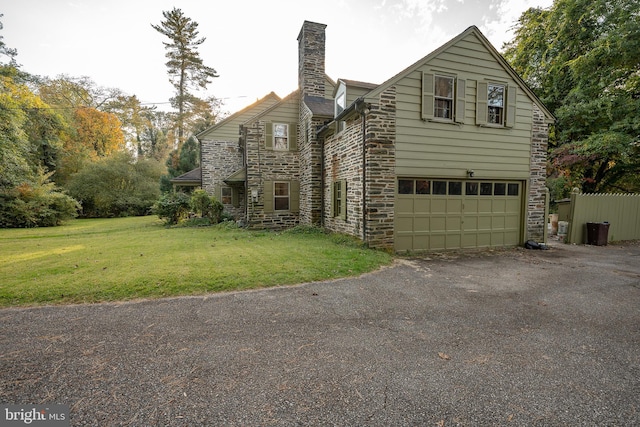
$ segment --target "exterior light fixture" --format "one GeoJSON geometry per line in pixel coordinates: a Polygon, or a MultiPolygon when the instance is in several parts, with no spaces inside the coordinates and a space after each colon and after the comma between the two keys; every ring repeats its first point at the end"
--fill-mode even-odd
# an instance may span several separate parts
{"type": "Polygon", "coordinates": [[[475,170],[469,169],[471,170],[467,170],[467,174],[469,178],[475,177],[474,176],[475,172],[473,171],[475,170]]]}

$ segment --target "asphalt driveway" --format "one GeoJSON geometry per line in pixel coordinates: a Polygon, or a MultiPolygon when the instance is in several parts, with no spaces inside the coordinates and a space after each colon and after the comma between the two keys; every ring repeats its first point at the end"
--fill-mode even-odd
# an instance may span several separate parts
{"type": "Polygon", "coordinates": [[[636,244],[599,247],[556,245],[550,251],[516,250],[437,254],[415,259],[399,259],[393,266],[362,277],[275,289],[124,303],[0,310],[0,402],[23,404],[61,403],[71,406],[71,426],[200,426],[309,425],[366,426],[423,425],[427,426],[640,425],[640,246],[636,244]]]}

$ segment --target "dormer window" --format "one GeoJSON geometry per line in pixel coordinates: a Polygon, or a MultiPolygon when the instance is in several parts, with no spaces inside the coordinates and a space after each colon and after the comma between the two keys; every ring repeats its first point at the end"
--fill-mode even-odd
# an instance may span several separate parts
{"type": "Polygon", "coordinates": [[[346,94],[343,92],[339,94],[338,95],[335,100],[335,115],[336,117],[345,110],[346,106],[346,94]]]}

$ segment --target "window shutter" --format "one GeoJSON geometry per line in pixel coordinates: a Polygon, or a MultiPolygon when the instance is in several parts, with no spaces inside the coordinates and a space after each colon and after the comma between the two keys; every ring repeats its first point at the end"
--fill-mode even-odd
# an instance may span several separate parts
{"type": "Polygon", "coordinates": [[[264,201],[264,213],[274,213],[274,198],[273,181],[264,181],[264,196],[263,194],[264,201]]]}
{"type": "Polygon", "coordinates": [[[476,105],[476,125],[487,125],[488,109],[488,84],[485,82],[477,82],[476,105]]]}
{"type": "Polygon", "coordinates": [[[235,207],[239,207],[239,192],[237,188],[232,187],[232,205],[235,207]]]}
{"type": "Polygon", "coordinates": [[[299,208],[300,202],[299,204],[300,198],[300,186],[299,181],[290,181],[290,212],[298,213],[300,209],[299,208]]]}
{"type": "Polygon", "coordinates": [[[331,216],[334,217],[336,216],[336,203],[335,186],[335,182],[331,182],[333,183],[330,186],[330,192],[331,208],[330,213],[331,211],[331,216]]]}
{"type": "Polygon", "coordinates": [[[342,220],[346,220],[347,213],[346,204],[346,180],[341,180],[339,183],[341,191],[340,190],[341,196],[341,202],[339,215],[342,220]]]}
{"type": "Polygon", "coordinates": [[[265,126],[265,148],[268,149],[273,149],[273,125],[271,122],[267,122],[265,126]]]}
{"type": "Polygon", "coordinates": [[[517,97],[517,86],[509,85],[507,89],[506,113],[505,122],[505,127],[511,127],[515,126],[516,119],[517,97]]]}
{"type": "Polygon", "coordinates": [[[429,73],[422,73],[422,103],[421,118],[424,120],[429,120],[434,118],[434,75],[429,73]]]}
{"type": "Polygon", "coordinates": [[[298,150],[298,146],[297,141],[298,140],[297,123],[289,123],[289,151],[296,151],[298,150]]]}
{"type": "Polygon", "coordinates": [[[466,79],[456,79],[456,94],[455,117],[455,122],[460,123],[464,123],[466,114],[466,79]]]}

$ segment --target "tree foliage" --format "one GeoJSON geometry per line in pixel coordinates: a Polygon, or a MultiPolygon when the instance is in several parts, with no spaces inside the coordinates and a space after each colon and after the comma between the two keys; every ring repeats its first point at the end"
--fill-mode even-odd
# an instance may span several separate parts
{"type": "Polygon", "coordinates": [[[59,225],[77,216],[80,205],[75,199],[59,191],[52,182],[49,182],[49,176],[44,174],[38,174],[35,181],[30,182],[26,181],[17,186],[9,187],[0,187],[0,228],[25,228],[55,226],[59,225]]]}
{"type": "Polygon", "coordinates": [[[207,85],[211,83],[211,79],[218,76],[215,69],[205,65],[197,49],[205,42],[206,38],[199,36],[198,23],[183,14],[181,9],[175,8],[170,11],[163,11],[164,20],[158,25],[151,25],[155,30],[168,38],[170,42],[163,42],[167,51],[166,56],[168,60],[166,64],[170,81],[176,91],[175,97],[171,99],[172,106],[178,110],[177,121],[178,148],[182,145],[186,134],[185,127],[194,109],[201,100],[192,93],[192,89],[206,89],[207,85]]]}
{"type": "Polygon", "coordinates": [[[161,190],[164,192],[171,191],[172,189],[171,179],[193,170],[199,166],[200,156],[199,144],[197,139],[193,136],[185,142],[179,150],[172,151],[166,162],[167,170],[167,174],[162,177],[161,182],[161,190]]]}
{"type": "Polygon", "coordinates": [[[639,192],[640,186],[640,3],[635,0],[556,0],[550,9],[531,8],[522,14],[516,26],[514,40],[505,46],[505,56],[557,117],[550,153],[552,188],[560,181],[564,184],[559,196],[565,195],[571,186],[580,186],[584,192],[639,192]]]}
{"type": "Polygon", "coordinates": [[[82,208],[82,215],[86,217],[110,217],[144,215],[149,213],[150,209],[160,194],[158,183],[164,169],[160,163],[153,159],[135,160],[127,151],[121,151],[89,164],[71,178],[67,186],[69,194],[81,202],[82,208]]]}

